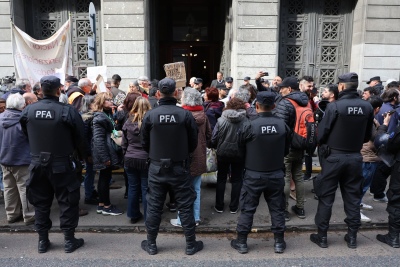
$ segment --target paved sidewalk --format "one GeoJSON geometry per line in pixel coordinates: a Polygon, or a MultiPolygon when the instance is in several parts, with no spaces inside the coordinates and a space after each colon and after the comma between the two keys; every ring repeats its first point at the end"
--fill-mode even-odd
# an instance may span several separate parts
{"type": "MultiPolygon", "coordinates": [[[[230,198],[230,185],[228,182],[225,194],[225,212],[221,214],[216,213],[213,208],[215,199],[215,187],[204,184],[202,184],[201,199],[201,224],[197,228],[197,232],[226,232],[235,231],[238,214],[230,214],[228,207],[230,198]]],[[[118,232],[122,231],[133,232],[145,231],[143,220],[135,224],[131,224],[125,213],[119,216],[105,216],[96,214],[96,206],[83,204],[84,191],[82,186],[81,191],[81,207],[89,211],[89,215],[81,217],[77,231],[102,232],[118,232]]],[[[306,219],[298,219],[290,210],[291,219],[287,224],[288,231],[293,230],[310,230],[315,229],[314,220],[318,201],[314,199],[314,195],[311,191],[313,182],[305,182],[305,207],[306,219]]],[[[373,220],[371,223],[363,223],[362,228],[366,229],[387,227],[387,217],[386,204],[374,202],[372,196],[367,192],[364,198],[363,202],[373,206],[374,211],[365,211],[364,214],[373,220]]],[[[265,231],[269,231],[270,227],[270,217],[266,203],[262,196],[260,200],[260,204],[254,217],[254,221],[253,228],[254,232],[265,231]]],[[[339,190],[337,193],[331,219],[331,229],[347,229],[344,222],[345,216],[343,209],[343,203],[339,190]]],[[[111,190],[111,202],[126,212],[127,205],[127,201],[123,198],[125,190],[123,175],[114,173],[113,178],[115,180],[114,184],[121,185],[123,188],[111,190]]],[[[26,226],[22,223],[8,224],[5,215],[4,204],[0,204],[0,231],[34,231],[32,226],[26,226]]],[[[167,232],[181,232],[182,228],[174,227],[169,223],[170,219],[176,218],[177,213],[171,213],[165,206],[160,231],[167,232]]],[[[55,201],[52,207],[51,218],[53,222],[53,226],[52,231],[59,231],[59,215],[58,206],[55,201]]],[[[318,172],[320,167],[315,162],[312,170],[318,172]]],[[[290,198],[289,204],[289,208],[296,203],[290,198]]]]}

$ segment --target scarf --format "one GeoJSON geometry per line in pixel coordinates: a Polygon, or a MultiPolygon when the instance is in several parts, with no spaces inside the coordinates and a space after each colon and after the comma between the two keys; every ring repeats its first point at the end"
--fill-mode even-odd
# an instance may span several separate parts
{"type": "Polygon", "coordinates": [[[200,105],[196,106],[187,106],[185,105],[181,107],[184,109],[190,111],[201,111],[203,110],[203,106],[200,105]]]}

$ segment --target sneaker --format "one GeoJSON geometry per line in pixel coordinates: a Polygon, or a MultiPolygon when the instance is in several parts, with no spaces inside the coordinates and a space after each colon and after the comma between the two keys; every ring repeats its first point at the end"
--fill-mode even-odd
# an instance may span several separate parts
{"type": "Polygon", "coordinates": [[[166,203],[166,207],[168,208],[170,212],[176,212],[176,204],[174,203],[166,203]]]}
{"type": "Polygon", "coordinates": [[[96,209],[97,214],[102,214],[102,213],[104,206],[97,206],[97,211],[96,209]]]}
{"type": "Polygon", "coordinates": [[[369,192],[369,195],[374,196],[374,193],[369,192]]]}
{"type": "Polygon", "coordinates": [[[115,205],[111,205],[111,206],[107,208],[105,206],[103,209],[102,214],[105,215],[111,215],[115,216],[123,214],[123,212],[118,209],[115,205]]]}
{"type": "Polygon", "coordinates": [[[201,222],[200,220],[198,221],[196,221],[195,224],[197,226],[199,226],[201,222]]]}
{"type": "Polygon", "coordinates": [[[214,205],[214,210],[218,213],[223,213],[223,210],[221,210],[217,209],[214,205]]]}
{"type": "Polygon", "coordinates": [[[388,203],[388,198],[385,196],[381,198],[375,198],[374,196],[373,201],[378,202],[384,203],[388,203]]]}
{"type": "Polygon", "coordinates": [[[176,227],[182,227],[181,224],[178,223],[178,219],[171,219],[170,221],[171,225],[175,226],[176,227]]]}
{"type": "Polygon", "coordinates": [[[361,203],[360,206],[361,209],[366,210],[373,210],[373,207],[364,203],[361,203]]]}
{"type": "Polygon", "coordinates": [[[302,219],[306,218],[304,209],[299,208],[295,205],[291,207],[292,210],[297,216],[298,217],[302,219]]]}
{"type": "Polygon", "coordinates": [[[285,211],[285,221],[290,221],[290,216],[288,211],[285,211]]]}
{"type": "Polygon", "coordinates": [[[290,193],[290,198],[291,198],[295,201],[297,201],[296,196],[296,191],[295,190],[291,190],[290,193]]]}
{"type": "Polygon", "coordinates": [[[230,210],[231,215],[232,214],[236,214],[239,210],[239,208],[238,208],[234,210],[230,210]]]}
{"type": "Polygon", "coordinates": [[[371,219],[366,216],[361,212],[360,211],[361,221],[362,222],[367,222],[365,223],[371,222],[371,219]]]}

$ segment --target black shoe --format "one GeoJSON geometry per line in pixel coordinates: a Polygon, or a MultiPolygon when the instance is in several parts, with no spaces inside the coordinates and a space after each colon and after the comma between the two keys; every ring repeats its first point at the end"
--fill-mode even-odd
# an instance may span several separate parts
{"type": "Polygon", "coordinates": [[[94,197],[90,198],[85,198],[84,203],[90,205],[98,205],[99,201],[98,198],[93,198],[94,197]]]}
{"type": "Polygon", "coordinates": [[[154,255],[158,253],[157,247],[155,242],[153,243],[149,243],[148,240],[143,240],[141,243],[141,248],[145,251],[150,255],[154,255]]]}
{"type": "Polygon", "coordinates": [[[310,240],[314,243],[318,245],[319,247],[323,248],[327,248],[328,246],[327,241],[327,237],[325,236],[321,236],[318,234],[311,234],[310,236],[310,240]]]}
{"type": "Polygon", "coordinates": [[[292,210],[297,216],[298,217],[302,219],[306,218],[304,209],[299,208],[295,205],[291,207],[292,210]]]}
{"type": "Polygon", "coordinates": [[[242,239],[238,234],[238,238],[231,241],[231,247],[237,250],[240,254],[244,254],[248,252],[247,242],[246,244],[246,242],[247,236],[246,239],[242,239]]]}
{"type": "Polygon", "coordinates": [[[46,253],[48,249],[50,246],[50,242],[47,238],[47,240],[39,240],[38,245],[38,253],[46,253]]]}
{"type": "Polygon", "coordinates": [[[131,218],[130,221],[133,225],[134,224],[141,220],[143,217],[143,216],[141,213],[140,216],[136,218],[131,218]]]}
{"type": "Polygon", "coordinates": [[[303,180],[305,181],[309,181],[312,180],[311,177],[311,175],[304,174],[303,176],[303,180]]]}
{"type": "Polygon", "coordinates": [[[283,253],[286,248],[286,243],[283,238],[275,238],[274,249],[275,253],[283,253]]]}
{"type": "Polygon", "coordinates": [[[185,253],[187,254],[185,255],[193,255],[197,252],[202,250],[204,246],[202,241],[194,241],[192,242],[187,242],[186,249],[185,253]]]}
{"type": "Polygon", "coordinates": [[[390,227],[389,228],[389,233],[385,235],[378,234],[376,237],[378,241],[385,243],[390,246],[394,248],[399,248],[400,246],[399,238],[399,234],[394,228],[390,227]]]}
{"type": "Polygon", "coordinates": [[[82,246],[83,246],[84,242],[85,241],[81,238],[77,239],[78,238],[73,238],[65,240],[65,244],[64,249],[65,247],[65,253],[70,253],[74,252],[74,251],[82,246]]]}
{"type": "Polygon", "coordinates": [[[353,234],[346,234],[344,238],[344,239],[347,243],[347,245],[349,248],[356,249],[357,247],[357,237],[355,233],[355,235],[353,234]]]}
{"type": "Polygon", "coordinates": [[[166,207],[168,208],[170,212],[176,212],[176,204],[174,203],[166,203],[166,207]]]}
{"type": "Polygon", "coordinates": [[[288,211],[285,211],[285,221],[290,221],[290,219],[291,219],[288,211]]]}

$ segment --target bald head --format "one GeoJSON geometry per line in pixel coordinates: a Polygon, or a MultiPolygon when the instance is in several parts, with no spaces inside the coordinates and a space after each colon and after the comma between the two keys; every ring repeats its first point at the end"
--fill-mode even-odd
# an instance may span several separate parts
{"type": "Polygon", "coordinates": [[[24,92],[23,97],[25,100],[26,106],[27,106],[34,103],[38,101],[38,100],[37,96],[33,93],[25,93],[24,92]]]}

